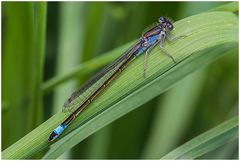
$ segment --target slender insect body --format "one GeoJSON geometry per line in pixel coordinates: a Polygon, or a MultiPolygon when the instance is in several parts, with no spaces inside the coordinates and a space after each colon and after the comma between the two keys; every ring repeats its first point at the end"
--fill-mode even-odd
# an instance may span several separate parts
{"type": "Polygon", "coordinates": [[[117,59],[111,64],[107,66],[100,71],[86,82],[79,90],[75,92],[66,100],[64,104],[63,111],[69,111],[66,109],[72,108],[70,109],[74,109],[77,107],[74,105],[78,105],[83,103],[82,99],[83,100],[84,100],[90,96],[86,93],[88,93],[89,89],[93,89],[93,90],[90,94],[94,92],[95,90],[94,88],[101,86],[102,82],[115,73],[118,68],[129,58],[131,54],[130,53],[134,52],[135,49],[136,51],[136,47],[140,45],[140,41],[139,41],[134,44],[134,47],[130,48],[121,56],[117,59]],[[82,98],[79,98],[83,95],[86,95],[82,98]]]}
{"type": "Polygon", "coordinates": [[[73,110],[79,107],[80,107],[81,103],[82,105],[86,99],[89,99],[94,92],[97,91],[98,87],[103,85],[106,79],[107,79],[116,72],[121,64],[119,64],[119,65],[110,71],[104,76],[97,81],[93,86],[88,89],[87,89],[78,97],[73,100],[72,101],[71,103],[64,106],[65,109],[68,109],[73,110]]]}
{"type": "Polygon", "coordinates": [[[143,33],[141,38],[121,56],[112,63],[103,69],[95,75],[88,81],[78,91],[73,93],[69,99],[64,103],[64,108],[67,109],[71,108],[75,110],[70,116],[63,121],[63,123],[58,126],[50,135],[48,139],[50,141],[55,140],[64,130],[89,104],[93,102],[98,95],[101,94],[104,89],[106,89],[109,84],[127,67],[130,62],[143,53],[146,52],[146,54],[158,43],[162,44],[169,31],[173,29],[172,23],[167,19],[161,16],[157,25],[151,28],[147,32],[143,33]]]}

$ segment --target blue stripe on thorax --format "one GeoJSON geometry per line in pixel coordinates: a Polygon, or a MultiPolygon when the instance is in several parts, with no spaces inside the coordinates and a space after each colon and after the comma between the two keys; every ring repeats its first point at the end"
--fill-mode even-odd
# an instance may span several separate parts
{"type": "Polygon", "coordinates": [[[147,39],[148,46],[154,43],[159,37],[159,35],[155,35],[147,39]]]}
{"type": "Polygon", "coordinates": [[[155,43],[159,37],[159,35],[155,35],[150,37],[147,39],[147,45],[146,46],[142,46],[135,55],[138,57],[139,56],[151,45],[155,43]]]}

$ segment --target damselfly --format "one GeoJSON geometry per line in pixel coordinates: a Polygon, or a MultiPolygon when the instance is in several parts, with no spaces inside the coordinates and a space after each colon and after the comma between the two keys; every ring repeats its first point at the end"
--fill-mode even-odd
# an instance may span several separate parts
{"type": "Polygon", "coordinates": [[[72,94],[64,104],[64,110],[68,110],[70,107],[76,110],[57,127],[50,135],[48,139],[50,141],[55,140],[80,113],[106,88],[112,81],[115,78],[125,69],[130,62],[140,55],[145,52],[144,75],[145,76],[147,65],[147,56],[150,51],[159,43],[162,51],[166,54],[175,62],[174,58],[163,48],[163,44],[165,39],[171,41],[174,39],[170,38],[169,31],[174,29],[172,22],[166,18],[160,17],[157,24],[153,27],[144,32],[140,39],[123,54],[113,62],[109,65],[104,68],[96,74],[88,81],[77,91],[72,94]]]}

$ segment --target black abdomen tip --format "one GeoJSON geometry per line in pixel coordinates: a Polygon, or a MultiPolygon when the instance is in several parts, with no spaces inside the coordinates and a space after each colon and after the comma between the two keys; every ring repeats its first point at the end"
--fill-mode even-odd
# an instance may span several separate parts
{"type": "Polygon", "coordinates": [[[48,140],[50,142],[52,142],[58,135],[53,131],[49,137],[48,140]]]}

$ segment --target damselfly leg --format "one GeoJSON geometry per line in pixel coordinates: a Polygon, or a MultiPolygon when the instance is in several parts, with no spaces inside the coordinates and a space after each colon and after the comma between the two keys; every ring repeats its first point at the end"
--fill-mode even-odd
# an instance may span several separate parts
{"type": "Polygon", "coordinates": [[[179,39],[189,37],[186,35],[180,35],[173,37],[169,35],[166,35],[166,37],[167,41],[171,42],[179,39]]]}
{"type": "Polygon", "coordinates": [[[144,78],[146,78],[146,72],[148,64],[148,56],[149,54],[152,50],[159,42],[159,40],[158,40],[147,49],[145,54],[144,57],[144,78]]]}

